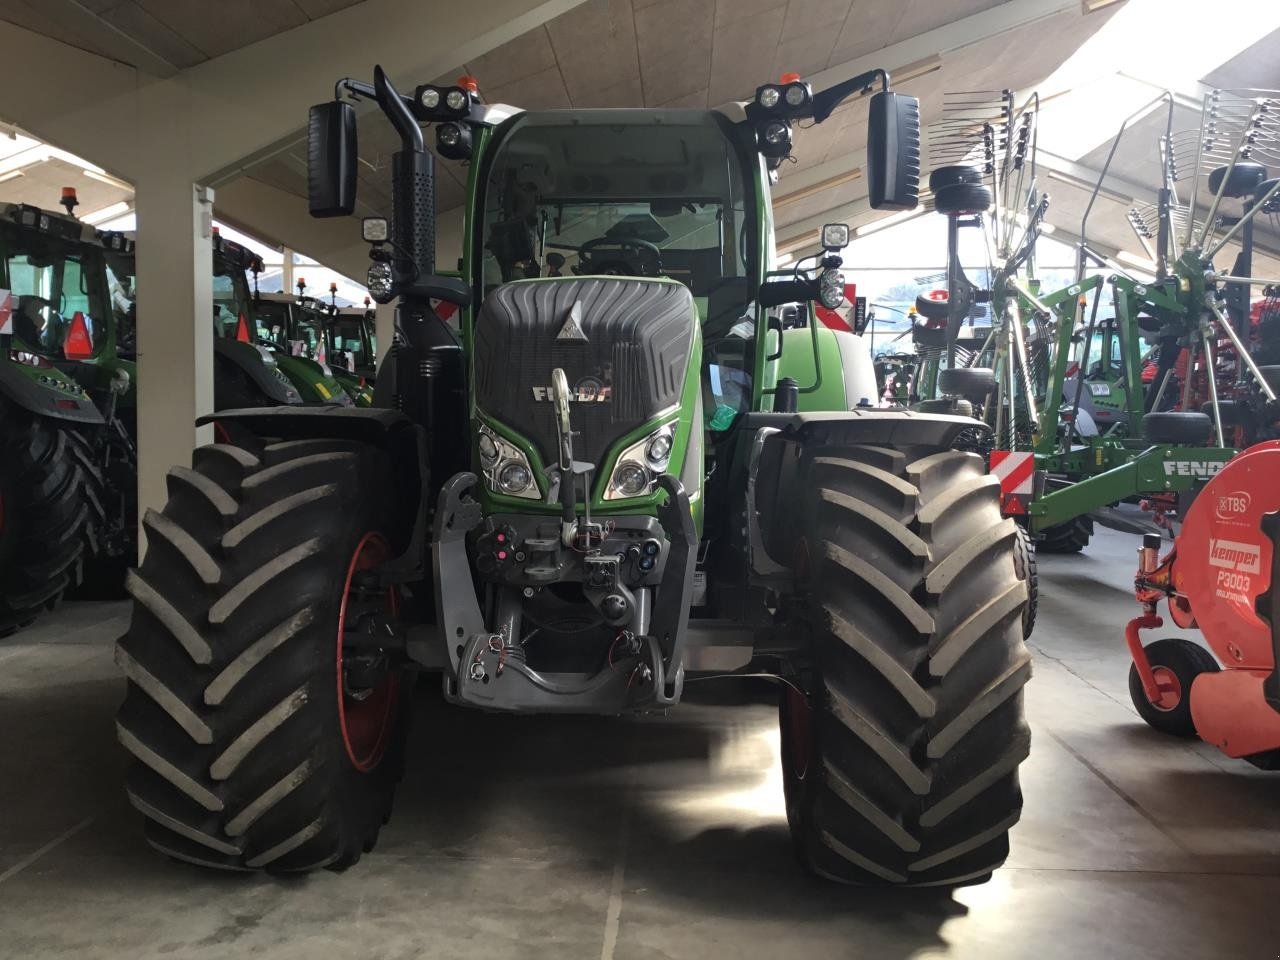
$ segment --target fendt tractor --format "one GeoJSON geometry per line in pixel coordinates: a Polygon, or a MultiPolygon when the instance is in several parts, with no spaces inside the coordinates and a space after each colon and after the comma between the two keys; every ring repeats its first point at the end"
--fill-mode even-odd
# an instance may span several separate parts
{"type": "Polygon", "coordinates": [[[812,268],[774,275],[770,181],[790,151],[793,123],[823,123],[846,98],[869,95],[867,181],[872,207],[898,211],[918,203],[920,105],[876,70],[818,92],[795,76],[758,87],[754,100],[717,110],[615,109],[528,112],[483,103],[471,78],[402,95],[378,67],[371,83],[346,79],[310,116],[310,207],[317,216],[350,215],[356,199],[356,99],[374,100],[402,141],[392,163],[393,221],[366,220],[371,292],[380,304],[398,296],[396,343],[377,380],[386,408],[299,408],[221,412],[253,439],[205,446],[169,475],[170,501],[151,521],[147,558],[128,582],[136,604],[117,658],[129,680],[117,736],[134,759],[127,786],[152,845],[171,857],[216,867],[291,872],[351,866],[372,844],[389,811],[404,754],[411,671],[437,674],[447,702],[483,710],[618,715],[675,707],[692,677],[761,672],[777,679],[787,815],[799,860],[816,875],[856,884],[955,885],[983,881],[1004,861],[1022,803],[1017,771],[1030,750],[1022,695],[1032,667],[1019,624],[1028,593],[1015,568],[1016,524],[1001,517],[998,481],[952,440],[982,426],[971,418],[865,407],[797,411],[798,397],[842,376],[840,351],[818,351],[816,326],[784,329],[781,307],[840,304],[845,225],[826,227],[812,268]],[[445,160],[470,161],[461,277],[442,276],[435,268],[435,155],[423,147],[427,123],[445,160]],[[781,336],[812,339],[810,377],[798,381],[779,360],[781,336]],[[459,307],[458,334],[440,319],[432,302],[459,307]]]}

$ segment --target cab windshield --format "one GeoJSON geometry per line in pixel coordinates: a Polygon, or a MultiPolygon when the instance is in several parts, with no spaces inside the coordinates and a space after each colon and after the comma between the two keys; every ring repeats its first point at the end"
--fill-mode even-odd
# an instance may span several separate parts
{"type": "Polygon", "coordinates": [[[109,309],[99,288],[102,265],[99,252],[52,236],[27,231],[6,231],[2,240],[4,276],[0,280],[0,285],[11,293],[14,338],[30,351],[61,360],[66,337],[75,316],[80,314],[95,352],[101,347],[106,334],[109,309]]]}
{"type": "Polygon", "coordinates": [[[372,366],[372,357],[367,355],[363,328],[366,321],[363,317],[340,315],[332,320],[328,328],[330,361],[351,370],[364,366],[372,366]]]}
{"type": "Polygon", "coordinates": [[[480,284],[484,292],[510,280],[552,276],[598,275],[665,277],[684,283],[694,295],[704,322],[727,312],[735,321],[748,301],[753,225],[748,222],[743,162],[734,147],[730,125],[713,112],[669,110],[649,111],[613,110],[569,114],[532,112],[516,118],[496,149],[485,183],[480,284]]]}

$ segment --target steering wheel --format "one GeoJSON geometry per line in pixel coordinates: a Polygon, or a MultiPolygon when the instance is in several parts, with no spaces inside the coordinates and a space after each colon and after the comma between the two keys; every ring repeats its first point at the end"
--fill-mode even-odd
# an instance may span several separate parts
{"type": "Polygon", "coordinates": [[[584,242],[578,249],[579,266],[575,269],[575,273],[586,274],[657,277],[662,275],[663,268],[660,248],[651,242],[632,237],[622,238],[599,237],[584,242]],[[595,259],[594,252],[599,247],[618,248],[613,259],[595,259]],[[626,249],[636,253],[636,263],[618,255],[626,249]]]}
{"type": "Polygon", "coordinates": [[[15,329],[19,338],[32,347],[51,346],[43,341],[45,336],[61,327],[61,316],[51,300],[35,295],[21,295],[18,299],[18,307],[14,314],[15,329]],[[47,308],[49,312],[48,319],[41,315],[41,311],[47,308]]]}

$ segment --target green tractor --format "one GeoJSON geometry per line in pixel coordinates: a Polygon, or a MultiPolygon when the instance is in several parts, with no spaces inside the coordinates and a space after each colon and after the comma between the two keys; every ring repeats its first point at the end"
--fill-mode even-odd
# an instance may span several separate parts
{"type": "Polygon", "coordinates": [[[325,359],[325,327],[329,308],[310,297],[296,297],[283,293],[255,293],[252,306],[255,342],[270,348],[277,364],[298,390],[305,403],[351,406],[356,400],[325,359]]]}
{"type": "Polygon", "coordinates": [[[326,355],[335,377],[348,390],[357,406],[373,406],[373,387],[376,380],[377,349],[374,311],[369,308],[370,299],[366,296],[366,305],[363,309],[333,307],[324,326],[326,338],[326,355]]]}
{"type": "MultiPolygon", "coordinates": [[[[75,191],[64,190],[65,214],[21,204],[0,207],[0,235],[10,316],[0,335],[3,441],[12,451],[0,476],[0,566],[10,591],[0,601],[0,632],[23,626],[70,589],[83,599],[118,596],[127,568],[136,562],[137,518],[136,318],[134,243],[125,233],[95,230],[74,217],[75,191]]],[[[215,381],[220,395],[229,376],[258,386],[233,393],[240,406],[298,402],[287,383],[280,383],[259,353],[234,353],[228,359],[219,351],[215,381]]],[[[237,246],[215,253],[215,272],[231,273],[247,252],[237,246]]]]}
{"type": "MultiPolygon", "coordinates": [[[[81,364],[111,348],[113,335],[102,247],[92,229],[71,216],[21,204],[3,204],[0,211],[0,431],[0,636],[30,623],[81,581],[85,560],[100,542],[103,478],[94,449],[108,436],[107,420],[75,373],[81,364]]],[[[112,382],[109,394],[118,398],[121,381],[112,382]]]]}
{"type": "Polygon", "coordinates": [[[841,352],[821,350],[816,327],[786,329],[774,312],[788,303],[840,304],[845,225],[825,227],[814,268],[773,277],[770,186],[797,122],[823,123],[846,98],[870,94],[867,178],[873,207],[906,210],[918,202],[919,106],[876,70],[816,93],[802,80],[760,86],[753,101],[722,110],[629,109],[526,112],[482,103],[472,82],[399,94],[379,67],[372,83],[341,80],[338,99],[311,109],[311,212],[325,217],[355,209],[355,98],[375,100],[402,140],[392,162],[394,221],[366,220],[372,295],[382,304],[398,296],[397,337],[377,382],[388,406],[369,409],[276,408],[219,413],[253,435],[250,443],[206,445],[170,474],[170,494],[141,568],[130,576],[134,616],[116,654],[129,683],[116,732],[133,761],[126,786],[152,846],[169,856],[210,866],[286,873],[351,866],[376,841],[402,767],[412,670],[436,675],[448,702],[481,710],[611,715],[672,709],[692,682],[739,672],[778,680],[785,800],[796,853],[808,871],[837,881],[873,885],[956,885],[983,881],[1004,861],[1022,803],[1017,770],[1030,749],[1022,695],[1032,667],[1019,624],[1029,593],[1015,566],[1016,524],[1001,517],[997,484],[978,456],[953,448],[955,437],[982,427],[971,418],[865,408],[796,409],[822,381],[842,382],[841,352]],[[461,278],[435,271],[434,156],[424,148],[423,124],[432,124],[443,157],[470,163],[461,278]],[[779,338],[799,337],[818,368],[802,379],[780,359],[779,338]],[[461,308],[458,328],[440,320],[437,302],[461,308]]]}

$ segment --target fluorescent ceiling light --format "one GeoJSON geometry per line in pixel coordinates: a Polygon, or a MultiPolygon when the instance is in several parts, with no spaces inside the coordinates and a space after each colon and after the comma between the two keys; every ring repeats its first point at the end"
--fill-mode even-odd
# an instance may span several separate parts
{"type": "Polygon", "coordinates": [[[131,209],[127,201],[120,201],[86,215],[81,218],[83,222],[94,225],[119,216],[131,209]]]}
{"type": "Polygon", "coordinates": [[[21,177],[26,176],[22,170],[13,170],[0,175],[0,183],[9,181],[21,177]]]}
{"type": "Polygon", "coordinates": [[[927,211],[921,209],[901,211],[884,218],[856,227],[855,235],[859,237],[866,236],[924,215],[927,211]]]}
{"type": "Polygon", "coordinates": [[[132,192],[133,187],[128,183],[112,176],[93,169],[86,168],[82,171],[86,177],[111,186],[124,190],[132,192]]]}
{"type": "MultiPolygon", "coordinates": [[[[1090,193],[1094,190],[1096,184],[1075,176],[1055,170],[1050,170],[1048,174],[1049,178],[1054,179],[1090,193]]],[[[1129,207],[1135,202],[1135,198],[1125,196],[1107,188],[1103,187],[1098,190],[1098,196],[1129,207]]]]}
{"type": "Polygon", "coordinates": [[[1111,6],[1121,0],[1082,0],[1082,9],[1085,14],[1093,13],[1105,8],[1111,6]]]}

